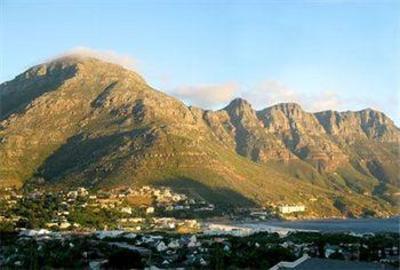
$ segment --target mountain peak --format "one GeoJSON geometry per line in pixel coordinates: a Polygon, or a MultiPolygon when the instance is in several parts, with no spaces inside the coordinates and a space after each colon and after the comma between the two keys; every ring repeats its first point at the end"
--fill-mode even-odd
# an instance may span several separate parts
{"type": "MultiPolygon", "coordinates": [[[[121,82],[127,85],[145,85],[146,83],[144,79],[134,71],[127,69],[120,65],[89,56],[75,55],[71,54],[54,59],[48,61],[30,68],[10,81],[0,84],[0,99],[1,103],[0,120],[14,113],[25,109],[32,102],[36,99],[49,92],[52,92],[59,88],[67,82],[71,80],[92,83],[94,87],[108,87],[103,84],[111,85],[121,82]]],[[[88,88],[80,87],[76,87],[70,90],[76,94],[80,93],[84,95],[88,92],[88,88]]]]}
{"type": "Polygon", "coordinates": [[[63,77],[67,78],[71,77],[77,73],[83,66],[94,65],[100,66],[103,65],[108,65],[108,63],[92,57],[82,57],[78,55],[68,55],[53,59],[52,59],[40,64],[34,66],[30,68],[21,74],[16,77],[17,80],[37,79],[46,77],[56,77],[60,79],[63,77]]]}
{"type": "Polygon", "coordinates": [[[290,117],[294,116],[303,115],[305,112],[299,104],[295,103],[280,103],[273,105],[257,112],[259,115],[272,114],[277,114],[275,113],[286,115],[286,117],[290,117]]]}
{"type": "Polygon", "coordinates": [[[369,107],[364,109],[363,109],[357,112],[358,113],[361,115],[368,115],[372,117],[385,118],[389,118],[382,112],[369,107]]]}
{"type": "Polygon", "coordinates": [[[250,103],[246,100],[242,98],[239,97],[234,99],[223,109],[227,110],[238,109],[238,108],[243,109],[251,109],[252,111],[252,107],[250,103]]]}
{"type": "Polygon", "coordinates": [[[46,66],[50,67],[57,66],[61,66],[65,67],[70,66],[85,66],[90,65],[98,67],[104,66],[108,68],[121,69],[125,69],[125,67],[121,65],[114,63],[111,61],[106,61],[106,60],[91,56],[75,53],[77,54],[71,53],[73,54],[70,54],[58,57],[59,58],[52,59],[42,64],[38,65],[39,66],[46,66]]]}

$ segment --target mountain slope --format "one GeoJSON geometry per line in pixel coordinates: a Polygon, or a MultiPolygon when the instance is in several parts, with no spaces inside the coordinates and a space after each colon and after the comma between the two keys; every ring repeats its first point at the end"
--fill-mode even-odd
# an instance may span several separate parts
{"type": "Polygon", "coordinates": [[[178,100],[153,89],[136,73],[116,65],[85,57],[71,56],[33,67],[13,80],[0,85],[1,116],[0,129],[0,186],[21,185],[45,178],[45,186],[84,185],[90,187],[106,187],[118,185],[132,185],[155,184],[168,185],[194,193],[216,203],[240,205],[294,203],[306,203],[310,215],[341,215],[334,203],[339,197],[346,202],[352,214],[359,214],[366,209],[375,209],[384,214],[395,211],[395,194],[399,189],[398,148],[399,130],[388,117],[377,111],[306,113],[296,104],[279,104],[256,112],[246,100],[236,99],[220,111],[207,111],[193,107],[188,107],[178,100]],[[317,202],[308,200],[315,197],[317,202]]]}

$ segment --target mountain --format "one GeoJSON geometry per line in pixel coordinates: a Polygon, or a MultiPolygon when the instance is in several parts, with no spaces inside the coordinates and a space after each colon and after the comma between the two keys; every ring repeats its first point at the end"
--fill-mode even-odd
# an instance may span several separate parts
{"type": "Polygon", "coordinates": [[[369,109],[356,112],[327,111],[315,113],[306,112],[296,103],[282,103],[257,111],[244,99],[236,99],[221,110],[213,111],[187,106],[180,101],[150,87],[141,76],[120,66],[89,57],[68,56],[30,68],[13,80],[0,84],[0,186],[23,186],[29,184],[39,184],[51,188],[82,185],[92,188],[132,185],[166,185],[217,204],[243,206],[302,203],[306,205],[308,216],[360,215],[373,210],[377,215],[398,214],[396,204],[400,189],[399,150],[400,129],[383,113],[369,109]]]}

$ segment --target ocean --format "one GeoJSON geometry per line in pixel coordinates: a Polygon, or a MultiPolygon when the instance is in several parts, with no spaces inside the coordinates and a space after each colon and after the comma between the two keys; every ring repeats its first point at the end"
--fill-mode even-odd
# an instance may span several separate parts
{"type": "Polygon", "coordinates": [[[242,223],[241,226],[248,227],[255,229],[261,229],[271,227],[299,230],[307,230],[323,232],[342,232],[365,233],[394,232],[399,233],[400,227],[399,228],[400,217],[393,217],[391,218],[381,219],[373,218],[351,219],[337,219],[315,220],[284,221],[268,221],[249,223],[242,223]]]}

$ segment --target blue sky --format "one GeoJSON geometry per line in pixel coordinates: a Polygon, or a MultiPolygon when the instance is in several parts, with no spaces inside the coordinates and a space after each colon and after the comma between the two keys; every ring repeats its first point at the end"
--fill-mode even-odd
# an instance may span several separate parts
{"type": "Polygon", "coordinates": [[[1,32],[0,41],[1,63],[0,82],[9,80],[30,66],[68,51],[82,50],[132,60],[134,69],[141,73],[152,86],[183,99],[187,103],[214,109],[222,107],[234,97],[240,96],[248,100],[257,108],[263,108],[274,103],[291,101],[298,102],[308,111],[331,109],[340,110],[357,110],[367,107],[375,108],[383,111],[400,124],[398,108],[400,85],[400,1],[370,0],[356,1],[174,1],[39,1],[1,0],[1,32]]]}

